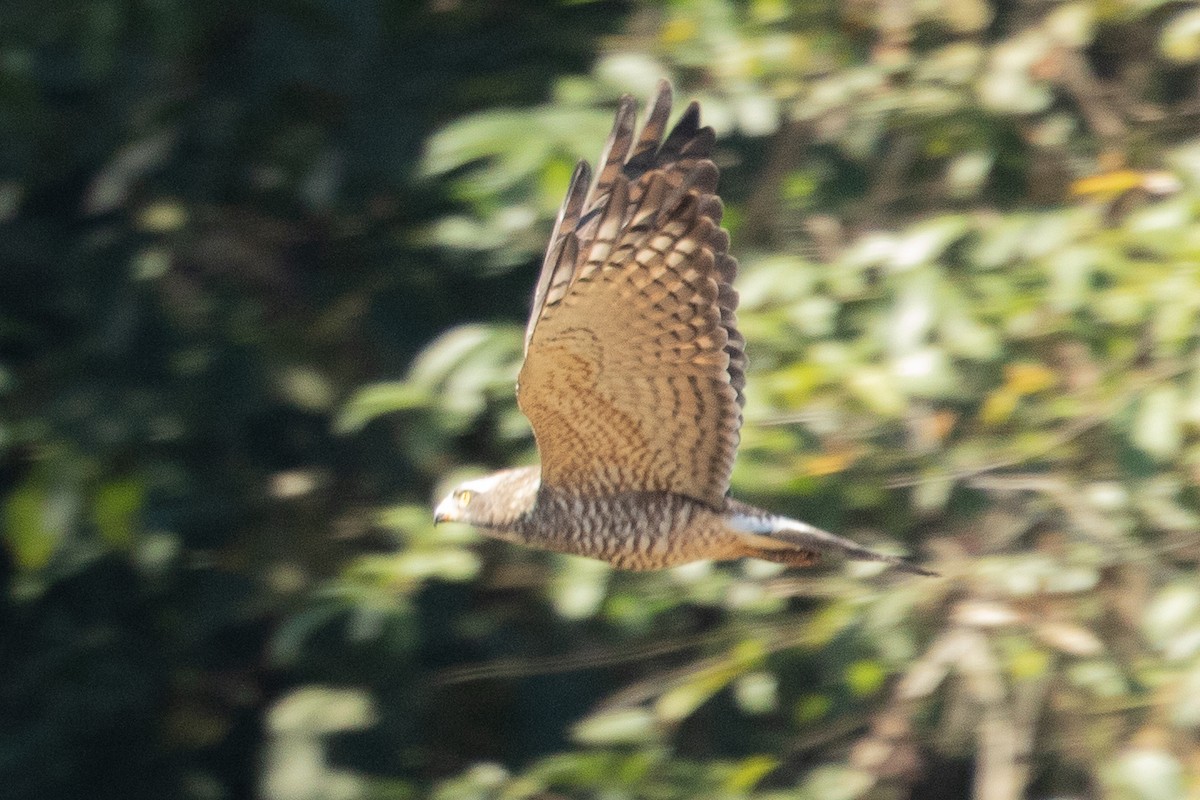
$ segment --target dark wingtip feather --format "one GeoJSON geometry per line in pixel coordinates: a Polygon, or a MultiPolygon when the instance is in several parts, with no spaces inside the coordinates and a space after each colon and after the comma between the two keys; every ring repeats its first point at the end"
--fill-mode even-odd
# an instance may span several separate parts
{"type": "Polygon", "coordinates": [[[624,164],[623,171],[628,177],[635,178],[653,166],[658,156],[663,136],[670,114],[673,98],[672,88],[668,81],[663,79],[658,82],[657,90],[645,123],[631,154],[624,164]]]}
{"type": "MultiPolygon", "coordinates": [[[[677,157],[701,132],[700,121],[700,105],[693,100],[687,107],[660,148],[660,153],[667,158],[677,157]]],[[[697,157],[703,157],[707,155],[707,151],[701,151],[696,147],[692,147],[688,153],[697,157]]],[[[715,134],[704,138],[710,148],[715,141],[715,134]]],[[[711,132],[711,128],[704,128],[705,131],[711,132]]]]}
{"type": "MultiPolygon", "coordinates": [[[[581,217],[590,187],[592,174],[588,161],[580,160],[573,171],[566,195],[560,207],[535,289],[530,319],[527,325],[524,343],[527,350],[538,317],[545,302],[547,294],[558,270],[558,265],[564,262],[564,251],[569,250],[568,245],[575,238],[573,232],[581,217]]],[[[573,255],[565,262],[569,264],[573,261],[573,255]]]]}
{"type": "MultiPolygon", "coordinates": [[[[556,228],[561,224],[564,218],[573,216],[577,217],[581,212],[592,174],[590,164],[585,160],[581,160],[577,163],[570,180],[565,200],[561,208],[556,228]]],[[[562,232],[555,230],[556,234],[562,232]]]]}

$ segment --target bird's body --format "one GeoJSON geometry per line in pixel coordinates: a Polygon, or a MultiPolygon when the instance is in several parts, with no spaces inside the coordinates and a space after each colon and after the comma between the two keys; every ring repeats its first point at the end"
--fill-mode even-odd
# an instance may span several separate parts
{"type": "Polygon", "coordinates": [[[699,125],[699,107],[693,102],[664,139],[672,92],[664,80],[642,131],[634,141],[635,102],[623,97],[594,186],[586,163],[578,164],[555,227],[536,288],[518,387],[518,403],[531,422],[542,460],[540,466],[511,469],[463,484],[437,506],[434,519],[469,522],[496,538],[538,548],[598,558],[624,569],[658,569],[704,559],[723,560],[751,556],[800,567],[815,562],[820,551],[833,550],[851,558],[884,561],[917,573],[923,570],[800,522],[740,503],[728,496],[729,478],[739,437],[746,363],[744,340],[736,328],[735,260],[728,254],[729,236],[719,225],[723,207],[715,193],[717,171],[711,160],[714,132],[699,125]]]}
{"type": "Polygon", "coordinates": [[[497,515],[486,528],[499,538],[532,547],[602,559],[620,568],[636,570],[657,569],[709,558],[734,558],[745,555],[737,534],[728,529],[721,514],[681,495],[663,492],[620,491],[598,496],[581,494],[567,489],[540,486],[540,470],[536,466],[503,471],[482,480],[499,479],[496,488],[513,487],[515,497],[534,487],[534,502],[513,508],[516,516],[497,515]]]}

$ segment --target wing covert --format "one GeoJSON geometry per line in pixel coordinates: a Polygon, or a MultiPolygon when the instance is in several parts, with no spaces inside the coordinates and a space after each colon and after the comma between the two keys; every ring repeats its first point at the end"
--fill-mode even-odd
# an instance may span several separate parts
{"type": "Polygon", "coordinates": [[[713,130],[699,126],[699,107],[693,102],[664,140],[671,103],[670,84],[662,81],[645,127],[634,140],[634,101],[622,99],[594,186],[588,189],[590,172],[583,163],[576,169],[551,240],[535,294],[518,391],[519,404],[531,421],[541,456],[543,482],[594,494],[616,491],[668,491],[686,495],[717,508],[723,507],[740,428],[745,359],[742,338],[736,329],[735,259],[728,255],[729,235],[719,227],[722,205],[715,193],[718,172],[712,162],[713,130]]]}

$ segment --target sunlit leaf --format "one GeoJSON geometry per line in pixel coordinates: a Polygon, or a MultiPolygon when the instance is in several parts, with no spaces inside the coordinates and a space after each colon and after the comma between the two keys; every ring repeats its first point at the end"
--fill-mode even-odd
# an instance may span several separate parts
{"type": "Polygon", "coordinates": [[[17,565],[23,570],[37,570],[47,565],[63,538],[64,533],[50,507],[55,500],[45,486],[39,482],[31,480],[25,482],[9,493],[4,502],[4,528],[5,540],[17,565]]]}
{"type": "Polygon", "coordinates": [[[846,668],[845,680],[852,693],[861,696],[874,694],[881,688],[886,678],[886,672],[878,662],[860,659],[853,662],[846,668]]]}
{"type": "Polygon", "coordinates": [[[796,703],[793,715],[798,725],[809,724],[825,717],[830,711],[833,704],[829,696],[821,694],[807,694],[801,696],[796,703]]]}
{"type": "Polygon", "coordinates": [[[1170,60],[1180,63],[1190,63],[1200,60],[1200,11],[1193,9],[1187,9],[1175,15],[1160,33],[1159,50],[1170,60]]]}
{"type": "Polygon", "coordinates": [[[756,665],[762,656],[762,648],[758,642],[752,640],[739,643],[726,659],[710,667],[704,668],[685,678],[660,696],[654,706],[656,717],[665,722],[672,723],[684,719],[714,695],[756,665]]]}
{"type": "Polygon", "coordinates": [[[1176,698],[1171,715],[1172,723],[1180,727],[1195,730],[1200,728],[1200,662],[1198,662],[1179,679],[1178,687],[1173,692],[1176,698]]]}
{"type": "Polygon", "coordinates": [[[1164,647],[1186,630],[1194,626],[1200,626],[1200,586],[1190,582],[1177,582],[1166,587],[1157,594],[1145,609],[1143,625],[1146,634],[1155,645],[1164,647]]]}
{"type": "Polygon", "coordinates": [[[428,391],[407,382],[393,382],[371,385],[359,390],[340,410],[334,422],[334,430],[341,434],[350,434],[360,430],[376,418],[388,414],[427,406],[431,399],[428,391]]]}
{"type": "Polygon", "coordinates": [[[775,756],[760,755],[747,758],[738,763],[735,768],[724,782],[724,789],[729,792],[739,794],[746,792],[756,787],[762,779],[777,768],[779,761],[775,756]]]}
{"type": "Polygon", "coordinates": [[[1107,782],[1114,791],[1114,796],[1120,800],[1187,800],[1183,767],[1172,754],[1159,749],[1137,748],[1126,752],[1105,770],[1107,782]]]}
{"type": "Polygon", "coordinates": [[[558,614],[565,619],[577,620],[595,616],[606,596],[608,580],[612,570],[608,564],[600,560],[565,557],[563,567],[555,576],[549,589],[549,595],[558,614]]]}
{"type": "Polygon", "coordinates": [[[1068,677],[1072,683],[1101,698],[1118,698],[1128,695],[1129,686],[1125,678],[1112,662],[1104,659],[1091,659],[1072,664],[1067,670],[1068,677]]]}
{"type": "Polygon", "coordinates": [[[867,791],[875,784],[875,779],[868,773],[846,766],[831,766],[820,767],[812,771],[802,785],[803,796],[815,800],[853,800],[866,796],[867,791]]]}
{"type": "Polygon", "coordinates": [[[965,217],[955,216],[947,216],[917,225],[910,229],[896,242],[889,259],[890,267],[897,271],[904,271],[935,262],[949,246],[962,237],[968,231],[968,222],[965,217]]]}
{"type": "Polygon", "coordinates": [[[736,679],[734,683],[734,697],[739,707],[747,713],[756,714],[763,714],[776,710],[778,703],[778,680],[774,674],[762,671],[756,671],[744,675],[736,679]]]}
{"type": "Polygon", "coordinates": [[[1081,626],[1065,622],[1057,622],[1051,621],[1042,623],[1035,628],[1035,632],[1039,639],[1059,651],[1076,656],[1094,656],[1103,651],[1104,646],[1095,633],[1081,626]]]}
{"type": "Polygon", "coordinates": [[[1163,385],[1151,390],[1142,400],[1133,423],[1132,438],[1137,447],[1152,457],[1162,460],[1174,456],[1181,447],[1183,439],[1181,412],[1182,398],[1179,389],[1173,385],[1163,385]]]}
{"type": "Polygon", "coordinates": [[[430,177],[445,173],[501,152],[514,140],[525,140],[530,122],[528,113],[518,111],[493,111],[475,115],[448,125],[427,141],[422,167],[423,173],[430,177]]]}
{"type": "Polygon", "coordinates": [[[576,723],[572,728],[572,737],[581,744],[598,745],[638,743],[654,741],[659,735],[655,716],[643,708],[632,708],[601,712],[592,715],[576,723]]]}

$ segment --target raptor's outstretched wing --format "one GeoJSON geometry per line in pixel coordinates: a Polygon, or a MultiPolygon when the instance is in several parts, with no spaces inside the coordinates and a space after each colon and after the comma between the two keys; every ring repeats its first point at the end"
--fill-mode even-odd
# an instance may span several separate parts
{"type": "Polygon", "coordinates": [[[729,236],[719,225],[723,205],[715,194],[718,172],[711,159],[714,132],[699,125],[699,107],[692,102],[664,140],[672,99],[670,85],[662,81],[645,127],[634,138],[635,104],[629,96],[622,99],[594,187],[586,163],[576,168],[547,252],[536,289],[518,390],[519,404],[532,423],[542,462],[542,482],[591,494],[625,491],[668,491],[694,498],[715,508],[723,508],[740,428],[745,361],[744,340],[736,329],[735,261],[728,253],[729,236]]]}

